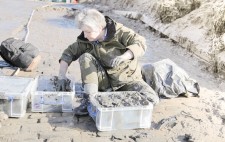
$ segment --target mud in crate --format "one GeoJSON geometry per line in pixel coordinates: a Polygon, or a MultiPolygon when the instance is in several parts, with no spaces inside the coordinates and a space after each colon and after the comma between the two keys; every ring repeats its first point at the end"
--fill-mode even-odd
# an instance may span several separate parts
{"type": "Polygon", "coordinates": [[[99,92],[96,96],[91,98],[90,101],[90,105],[88,106],[88,110],[89,114],[94,120],[96,124],[97,129],[100,131],[107,131],[123,129],[149,128],[150,128],[151,124],[152,113],[153,107],[152,103],[145,99],[139,92],[131,91],[126,91],[122,92],[99,92]]]}
{"type": "Polygon", "coordinates": [[[36,78],[35,77],[34,85],[32,91],[31,99],[32,101],[32,106],[31,111],[34,112],[72,112],[73,110],[73,101],[75,94],[75,83],[70,80],[67,81],[66,88],[67,88],[66,91],[56,91],[56,83],[58,79],[56,76],[45,76],[43,75],[36,78]]]}
{"type": "Polygon", "coordinates": [[[25,114],[27,109],[27,105],[28,99],[30,96],[31,87],[32,87],[34,79],[32,78],[17,77],[11,76],[0,76],[0,111],[4,111],[9,117],[23,117],[25,114]]]}

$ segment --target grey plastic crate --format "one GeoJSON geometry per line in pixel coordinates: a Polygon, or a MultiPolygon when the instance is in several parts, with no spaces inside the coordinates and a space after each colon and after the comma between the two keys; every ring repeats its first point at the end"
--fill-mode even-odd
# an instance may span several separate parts
{"type": "Polygon", "coordinates": [[[22,117],[25,115],[27,107],[27,104],[28,98],[30,95],[31,88],[33,84],[34,79],[32,78],[15,77],[11,76],[0,76],[0,111],[4,111],[9,117],[22,117]]]}
{"type": "MultiPolygon", "coordinates": [[[[149,102],[147,105],[128,106],[118,107],[105,107],[99,104],[98,100],[94,97],[92,97],[90,102],[91,102],[88,108],[89,115],[93,118],[96,124],[97,129],[100,131],[107,131],[123,129],[127,129],[146,128],[150,128],[151,124],[152,113],[153,107],[152,103],[149,102]]],[[[124,92],[101,92],[97,95],[108,95],[115,94],[120,95],[126,93],[124,92]]],[[[140,93],[136,92],[128,91],[130,92],[125,92],[130,94],[135,93],[141,96],[140,93]]]]}
{"type": "Polygon", "coordinates": [[[70,85],[71,89],[72,90],[68,92],[60,91],[56,91],[55,86],[53,80],[54,76],[46,76],[42,75],[37,77],[34,82],[34,86],[33,86],[31,99],[32,101],[32,106],[31,111],[34,112],[72,112],[73,110],[73,101],[75,94],[75,84],[71,81],[70,85]]]}

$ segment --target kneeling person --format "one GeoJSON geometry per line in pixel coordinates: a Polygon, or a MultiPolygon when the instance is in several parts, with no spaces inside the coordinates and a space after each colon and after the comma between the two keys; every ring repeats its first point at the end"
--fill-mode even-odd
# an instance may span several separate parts
{"type": "Polygon", "coordinates": [[[57,88],[62,88],[64,80],[66,79],[66,74],[68,67],[72,61],[79,59],[80,66],[81,72],[82,83],[84,88],[84,97],[82,102],[80,106],[75,109],[75,115],[88,115],[87,107],[90,95],[95,95],[99,91],[137,91],[147,98],[147,99],[155,104],[159,102],[159,99],[157,95],[154,91],[147,83],[143,81],[141,73],[141,69],[138,63],[138,58],[144,54],[147,47],[144,38],[136,33],[132,30],[126,27],[121,24],[114,21],[110,18],[102,14],[98,11],[94,9],[83,9],[76,17],[76,21],[79,27],[82,31],[75,42],[65,49],[60,59],[59,82],[57,88]]]}

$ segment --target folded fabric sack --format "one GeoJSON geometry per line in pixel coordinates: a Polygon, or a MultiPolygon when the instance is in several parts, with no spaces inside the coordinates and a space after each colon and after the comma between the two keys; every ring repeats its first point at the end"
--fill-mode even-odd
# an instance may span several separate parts
{"type": "Polygon", "coordinates": [[[190,78],[188,74],[181,68],[174,63],[174,62],[169,59],[163,59],[163,60],[150,64],[146,64],[142,66],[142,72],[143,78],[155,91],[160,97],[164,97],[171,98],[178,97],[179,95],[190,96],[190,95],[194,96],[198,96],[200,89],[199,85],[194,79],[190,78]]]}
{"type": "Polygon", "coordinates": [[[17,67],[22,68],[28,68],[31,63],[32,63],[33,59],[39,55],[39,51],[36,47],[29,43],[25,43],[24,41],[17,39],[13,38],[9,38],[3,41],[2,42],[0,48],[0,54],[3,59],[10,64],[17,67]]]}

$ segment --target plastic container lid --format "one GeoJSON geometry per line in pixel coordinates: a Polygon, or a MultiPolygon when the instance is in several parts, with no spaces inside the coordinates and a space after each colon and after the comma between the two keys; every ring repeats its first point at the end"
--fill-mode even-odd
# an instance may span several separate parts
{"type": "Polygon", "coordinates": [[[10,76],[0,76],[0,92],[5,93],[21,93],[25,92],[25,91],[28,86],[33,80],[32,78],[15,77],[10,76]]]}

